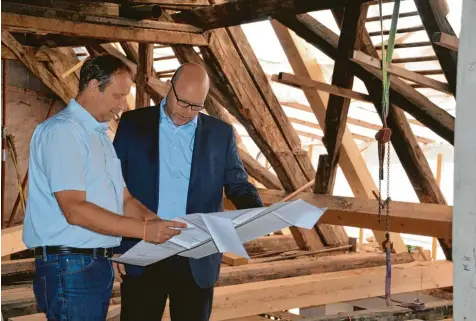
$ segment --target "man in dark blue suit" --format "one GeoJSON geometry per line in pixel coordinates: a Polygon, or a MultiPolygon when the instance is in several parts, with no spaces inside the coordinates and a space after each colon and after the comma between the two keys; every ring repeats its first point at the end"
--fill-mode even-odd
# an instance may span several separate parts
{"type": "MultiPolygon", "coordinates": [[[[250,208],[263,206],[257,190],[250,182],[239,157],[233,127],[222,121],[198,112],[203,109],[209,86],[209,79],[205,70],[197,64],[184,64],[177,71],[169,84],[170,88],[167,97],[162,100],[160,105],[123,113],[114,141],[117,154],[121,161],[124,180],[131,194],[163,219],[171,219],[193,213],[209,213],[223,210],[223,191],[238,209],[250,208]]],[[[203,321],[210,319],[214,285],[218,278],[222,256],[215,254],[199,259],[192,259],[175,256],[144,268],[129,265],[125,267],[116,264],[116,273],[121,281],[121,321],[160,321],[168,298],[170,302],[171,321],[203,321]]],[[[122,254],[140,240],[124,238],[118,251],[122,254]]]]}

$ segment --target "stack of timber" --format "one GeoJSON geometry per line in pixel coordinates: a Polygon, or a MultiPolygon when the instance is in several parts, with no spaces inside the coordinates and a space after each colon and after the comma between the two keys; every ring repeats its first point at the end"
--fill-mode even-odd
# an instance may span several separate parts
{"type": "MultiPolygon", "coordinates": [[[[291,235],[274,235],[260,238],[245,244],[251,258],[246,264],[235,266],[222,265],[221,273],[216,287],[212,320],[262,320],[280,316],[290,316],[289,309],[310,307],[379,296],[384,294],[383,280],[385,273],[385,255],[380,252],[343,253],[338,251],[329,251],[324,255],[317,254],[305,255],[294,255],[306,251],[296,250],[297,246],[291,235]]],[[[38,312],[32,288],[32,281],[34,270],[33,259],[2,261],[2,312],[5,319],[14,321],[31,320],[45,320],[44,316],[38,312]]],[[[419,252],[393,254],[392,259],[394,267],[392,293],[398,293],[452,287],[452,263],[448,261],[429,262],[424,260],[419,252]]],[[[115,282],[108,320],[118,320],[120,309],[120,285],[115,282]]],[[[446,306],[451,306],[451,301],[445,298],[446,306]]],[[[167,313],[164,320],[168,320],[167,313]]]]}

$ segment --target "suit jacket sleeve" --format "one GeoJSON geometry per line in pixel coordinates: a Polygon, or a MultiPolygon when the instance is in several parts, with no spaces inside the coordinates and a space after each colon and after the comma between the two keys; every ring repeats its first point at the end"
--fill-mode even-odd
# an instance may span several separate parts
{"type": "Polygon", "coordinates": [[[225,194],[228,199],[230,199],[237,209],[243,209],[259,207],[263,206],[260,196],[254,185],[248,182],[248,176],[245,170],[239,155],[233,128],[230,127],[225,169],[225,194]]]}

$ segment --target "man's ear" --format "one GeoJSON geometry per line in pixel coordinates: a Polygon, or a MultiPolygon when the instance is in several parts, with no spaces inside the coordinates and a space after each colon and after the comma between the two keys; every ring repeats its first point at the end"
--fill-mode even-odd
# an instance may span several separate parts
{"type": "Polygon", "coordinates": [[[96,79],[91,79],[88,84],[88,87],[95,91],[99,91],[99,81],[96,79]]]}
{"type": "Polygon", "coordinates": [[[169,78],[166,82],[166,88],[167,92],[171,90],[172,88],[172,84],[170,79],[169,78]]]}

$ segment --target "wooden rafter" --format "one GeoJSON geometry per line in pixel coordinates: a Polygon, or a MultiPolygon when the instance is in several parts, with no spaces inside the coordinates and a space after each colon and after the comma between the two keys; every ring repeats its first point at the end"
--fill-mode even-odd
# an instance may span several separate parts
{"type": "MultiPolygon", "coordinates": [[[[445,11],[449,8],[443,8],[437,3],[441,1],[425,0],[415,0],[415,4],[417,8],[424,26],[430,40],[432,39],[435,33],[444,33],[450,36],[457,37],[451,25],[446,17],[447,13],[445,11]]],[[[434,42],[432,42],[435,53],[443,70],[449,85],[451,92],[456,96],[457,69],[458,55],[457,51],[450,50],[440,46],[434,42]]]]}
{"type": "MultiPolygon", "coordinates": [[[[451,95],[452,93],[448,85],[439,81],[406,69],[395,65],[390,62],[387,66],[388,73],[416,83],[451,95]]],[[[381,70],[381,61],[377,58],[371,57],[359,51],[354,51],[353,53],[352,60],[362,65],[372,67],[381,70]]]]}
{"type": "MultiPolygon", "coordinates": [[[[378,189],[353,138],[347,128],[344,133],[343,142],[339,163],[353,193],[355,197],[361,197],[369,199],[374,199],[373,192],[378,189]]],[[[324,78],[322,74],[319,66],[315,60],[303,46],[298,38],[276,20],[272,20],[271,24],[281,44],[295,75],[322,82],[324,78]]],[[[326,103],[328,99],[327,93],[321,92],[308,88],[303,88],[303,91],[321,127],[325,124],[326,103]]],[[[394,247],[396,252],[404,252],[406,248],[401,236],[391,234],[394,241],[394,247]]],[[[385,239],[385,233],[375,230],[373,232],[376,238],[381,244],[385,239]]]]}
{"type": "MultiPolygon", "coordinates": [[[[391,80],[390,95],[392,96],[394,103],[414,117],[430,129],[449,142],[453,145],[454,139],[454,117],[433,103],[425,96],[400,79],[393,77],[391,80]]],[[[321,50],[330,57],[335,58],[340,55],[337,49],[338,37],[335,33],[320,23],[309,15],[305,14],[300,16],[286,15],[278,16],[278,20],[293,30],[304,39],[321,50]]],[[[352,66],[357,77],[361,79],[370,77],[375,78],[381,83],[381,73],[371,68],[364,68],[353,62],[352,66]]],[[[368,35],[364,33],[364,42],[367,46],[361,47],[364,53],[368,50],[375,51],[368,35]]]]}
{"type": "Polygon", "coordinates": [[[230,1],[190,11],[184,11],[171,15],[174,20],[191,24],[206,30],[224,27],[236,26],[241,24],[265,20],[272,16],[277,12],[282,11],[294,14],[299,14],[313,11],[329,9],[345,5],[354,1],[350,0],[315,0],[311,1],[293,0],[262,0],[258,1],[252,0],[239,0],[235,1],[230,1]]]}
{"type": "MultiPolygon", "coordinates": [[[[45,62],[49,60],[47,56],[41,51],[35,48],[23,47],[24,51],[29,53],[27,55],[36,61],[41,61],[45,62]]],[[[11,49],[4,45],[2,45],[1,50],[1,57],[2,59],[13,60],[18,60],[18,58],[15,54],[11,49]]]]}
{"type": "MultiPolygon", "coordinates": [[[[325,159],[326,160],[319,163],[320,166],[326,166],[328,169],[320,171],[318,167],[318,173],[323,175],[316,175],[316,180],[315,191],[327,194],[332,194],[334,187],[343,136],[346,128],[347,115],[350,105],[350,99],[341,96],[330,94],[326,113],[323,142],[326,147],[328,154],[325,159]]],[[[342,25],[342,29],[337,48],[339,52],[346,53],[360,47],[362,31],[365,29],[365,20],[367,16],[368,4],[364,4],[360,1],[354,1],[346,7],[342,25]]],[[[353,86],[354,76],[350,67],[351,63],[347,55],[343,54],[336,57],[332,79],[332,85],[341,88],[350,90],[353,86]]]]}

